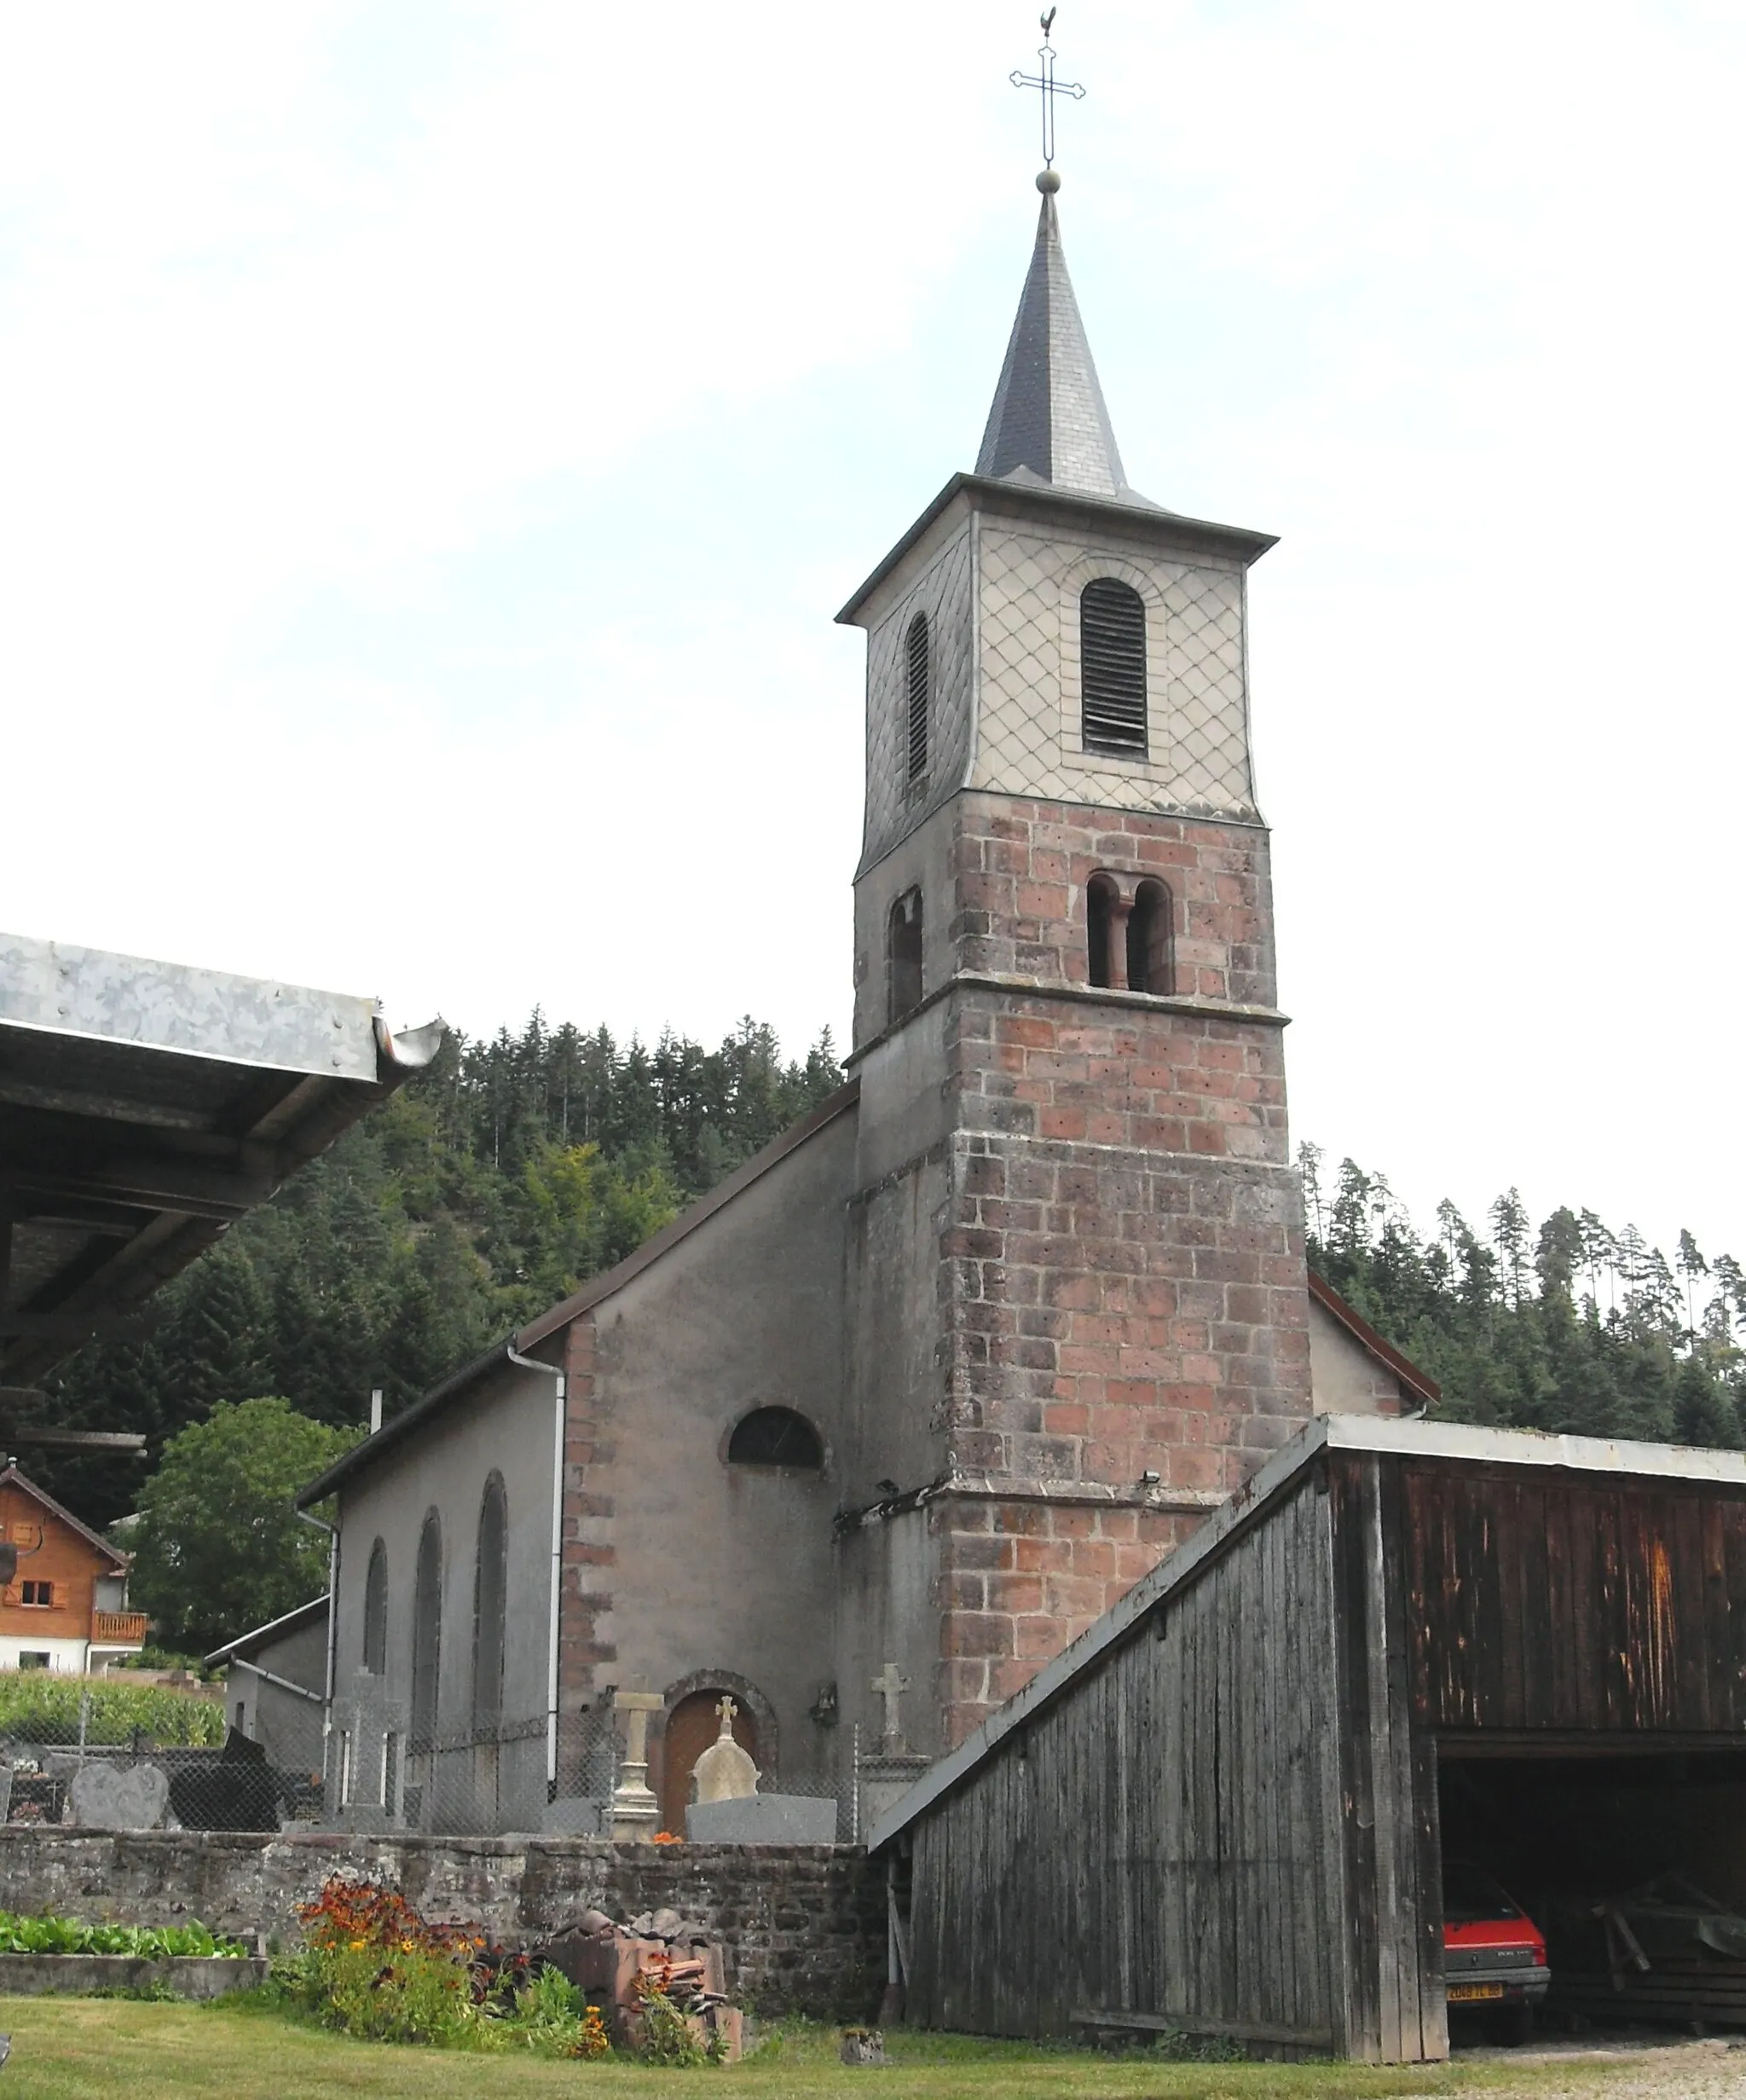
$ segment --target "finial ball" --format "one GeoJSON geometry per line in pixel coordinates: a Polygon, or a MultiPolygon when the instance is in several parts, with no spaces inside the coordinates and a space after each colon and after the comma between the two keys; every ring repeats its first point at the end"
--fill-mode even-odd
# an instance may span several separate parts
{"type": "Polygon", "coordinates": [[[1039,192],[1046,195],[1057,194],[1061,185],[1061,175],[1051,167],[1040,171],[1036,178],[1036,186],[1039,192]]]}

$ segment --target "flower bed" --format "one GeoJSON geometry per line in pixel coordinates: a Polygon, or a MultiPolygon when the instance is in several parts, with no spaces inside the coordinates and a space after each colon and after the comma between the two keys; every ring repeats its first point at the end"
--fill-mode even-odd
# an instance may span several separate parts
{"type": "Polygon", "coordinates": [[[274,1981],[292,1999],[317,2014],[324,2023],[361,2039],[431,2045],[448,2048],[520,2050],[560,2057],[593,2057],[610,2054],[610,2043],[599,2013],[558,1970],[489,1946],[483,1935],[468,1929],[426,1922],[397,1891],[334,1877],[327,1883],[317,1902],[300,1907],[305,1944],[302,1952],[275,1965],[274,1981]]]}

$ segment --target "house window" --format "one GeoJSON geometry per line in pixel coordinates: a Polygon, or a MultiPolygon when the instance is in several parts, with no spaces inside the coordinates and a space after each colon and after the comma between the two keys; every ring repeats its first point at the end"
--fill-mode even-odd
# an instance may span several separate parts
{"type": "Polygon", "coordinates": [[[411,1734],[414,1744],[426,1751],[436,1736],[441,1653],[441,1599],[442,1559],[441,1521],[436,1509],[428,1512],[420,1536],[415,1576],[412,1663],[411,1734]]]}
{"type": "Polygon", "coordinates": [[[735,1427],[728,1442],[727,1458],[730,1464],[820,1470],[824,1464],[823,1445],[816,1429],[799,1413],[783,1407],[764,1407],[748,1414],[735,1427]]]}
{"type": "Polygon", "coordinates": [[[24,1605],[34,1607],[51,1607],[54,1604],[54,1584],[50,1580],[26,1580],[21,1585],[21,1601],[24,1605]]]}
{"type": "Polygon", "coordinates": [[[1153,995],[1165,995],[1173,991],[1173,911],[1171,894],[1163,884],[1149,878],[1139,883],[1126,925],[1127,977],[1130,988],[1153,995]]]}
{"type": "Polygon", "coordinates": [[[922,995],[922,911],[920,889],[912,888],[892,905],[888,928],[888,1021],[893,1024],[920,1004],[922,995]]]}
{"type": "Polygon", "coordinates": [[[49,1652],[36,1652],[20,1651],[18,1665],[20,1670],[37,1669],[47,1670],[50,1668],[51,1657],[49,1652]]]}
{"type": "Polygon", "coordinates": [[[917,612],[909,625],[905,639],[906,755],[905,779],[913,784],[927,772],[928,756],[930,679],[929,626],[925,612],[917,612]]]}
{"type": "Polygon", "coordinates": [[[387,1599],[385,1547],[379,1536],[373,1545],[367,1568],[364,1601],[363,1669],[368,1673],[379,1675],[385,1672],[387,1599]]]}
{"type": "Polygon", "coordinates": [[[1148,755],[1148,710],[1145,606],[1137,592],[1117,578],[1101,577],[1087,583],[1080,597],[1082,736],[1085,749],[1142,759],[1148,755]]]}

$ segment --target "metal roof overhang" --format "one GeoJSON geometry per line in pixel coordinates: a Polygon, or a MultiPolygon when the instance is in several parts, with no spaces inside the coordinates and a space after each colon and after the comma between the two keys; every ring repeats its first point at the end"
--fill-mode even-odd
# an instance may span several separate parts
{"type": "Polygon", "coordinates": [[[447,1029],[442,1021],[394,1037],[372,1000],[0,934],[0,1386],[27,1385],[87,1340],[137,1333],[130,1316],[146,1298],[436,1054],[447,1029]]]}

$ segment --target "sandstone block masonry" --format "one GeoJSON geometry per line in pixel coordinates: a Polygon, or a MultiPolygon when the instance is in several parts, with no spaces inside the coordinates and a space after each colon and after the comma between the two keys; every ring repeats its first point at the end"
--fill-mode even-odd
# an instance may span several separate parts
{"type": "Polygon", "coordinates": [[[1300,1193],[1289,1166],[1282,1031],[1275,999],[1266,835],[1257,826],[968,795],[951,810],[955,980],[943,990],[937,1021],[951,1115],[950,1207],[939,1243],[953,1472],[978,1480],[980,1499],[945,1497],[934,1510],[943,1605],[940,1667],[949,1737],[958,1740],[1112,1604],[1283,1442],[1310,1409],[1309,1318],[1300,1193]],[[1088,896],[1098,877],[1131,897],[1143,882],[1165,886],[1170,934],[1165,981],[1142,992],[1091,985],[1088,896]]]}
{"type": "Polygon", "coordinates": [[[850,1848],[618,1847],[599,1841],[178,1832],[122,1833],[0,1825],[0,1883],[9,1907],[94,1922],[115,1921],[162,1927],[198,1918],[214,1930],[296,1943],[298,1904],[312,1900],[329,1875],[349,1875],[398,1887],[427,1918],[481,1923],[498,1942],[529,1947],[562,1930],[593,1906],[621,1919],[668,1905],[703,1922],[724,1941],[730,1990],[764,2014],[798,2011],[818,2017],[866,2018],[875,2010],[886,1970],[883,1870],[870,1871],[864,1852],[850,1848]]]}

